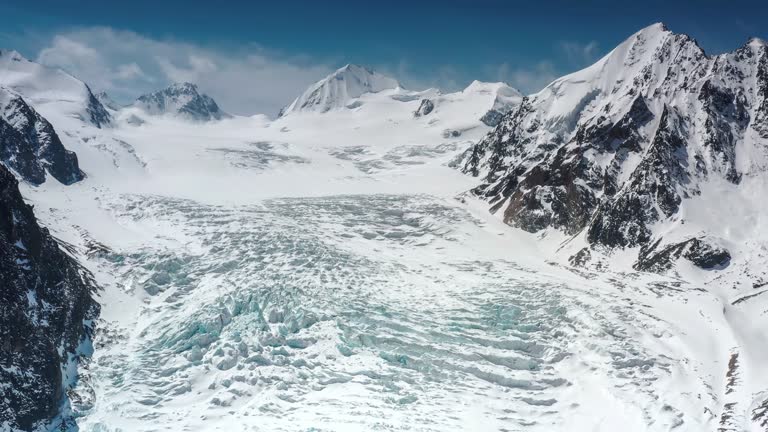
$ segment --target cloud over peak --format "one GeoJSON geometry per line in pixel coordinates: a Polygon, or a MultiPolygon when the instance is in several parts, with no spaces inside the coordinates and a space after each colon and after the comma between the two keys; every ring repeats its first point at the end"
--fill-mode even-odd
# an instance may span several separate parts
{"type": "Polygon", "coordinates": [[[194,82],[214,98],[228,111],[239,114],[263,113],[273,115],[290,101],[308,85],[335,69],[330,64],[309,61],[305,58],[281,56],[267,51],[256,45],[236,50],[206,47],[186,42],[155,39],[132,32],[103,27],[88,27],[56,34],[47,46],[40,51],[37,59],[40,63],[64,69],[91,85],[97,91],[106,91],[118,101],[129,102],[140,94],[161,88],[173,82],[194,82]]]}

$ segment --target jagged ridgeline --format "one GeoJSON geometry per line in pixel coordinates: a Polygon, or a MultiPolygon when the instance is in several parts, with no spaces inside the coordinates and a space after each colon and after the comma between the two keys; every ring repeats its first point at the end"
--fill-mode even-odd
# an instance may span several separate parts
{"type": "MultiPolygon", "coordinates": [[[[734,52],[709,57],[690,36],[672,33],[660,23],[641,30],[590,67],[557,80],[538,93],[524,98],[521,104],[503,117],[498,126],[462,156],[461,169],[483,181],[472,192],[490,203],[492,212],[501,212],[504,222],[534,233],[551,227],[570,235],[584,235],[591,249],[643,247],[635,268],[657,268],[662,257],[683,256],[698,266],[709,267],[727,264],[729,254],[704,233],[663,238],[656,226],[685,223],[686,200],[700,196],[708,183],[723,182],[736,186],[747,177],[760,175],[768,167],[765,146],[768,142],[768,46],[755,38],[734,52]],[[670,246],[681,253],[669,254],[670,246]]],[[[590,252],[584,249],[574,260],[581,263],[590,252]]]]}

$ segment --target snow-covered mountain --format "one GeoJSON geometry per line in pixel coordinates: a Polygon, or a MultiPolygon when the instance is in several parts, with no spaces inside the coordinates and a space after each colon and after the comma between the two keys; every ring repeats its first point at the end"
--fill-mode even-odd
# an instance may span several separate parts
{"type": "Polygon", "coordinates": [[[111,121],[111,116],[94,95],[85,83],[60,69],[47,67],[24,58],[20,53],[10,50],[0,50],[0,85],[12,89],[18,93],[32,106],[45,117],[51,121],[58,117],[65,118],[76,118],[87,122],[99,128],[109,125],[111,121]]]}
{"type": "Polygon", "coordinates": [[[310,86],[306,91],[280,112],[279,117],[295,112],[326,112],[330,110],[344,108],[355,99],[366,93],[376,93],[384,90],[400,88],[398,81],[365,67],[352,64],[348,64],[310,86]]]}
{"type": "Polygon", "coordinates": [[[462,91],[466,94],[476,93],[493,95],[493,104],[480,120],[489,126],[497,126],[503,115],[520,105],[523,95],[517,90],[504,83],[499,82],[495,83],[488,83],[475,80],[467,87],[462,91]]]}
{"type": "Polygon", "coordinates": [[[190,120],[202,122],[226,118],[230,115],[223,112],[211,97],[200,92],[196,84],[185,82],[183,83],[175,83],[164,89],[141,96],[134,102],[133,106],[141,109],[151,115],[163,115],[168,114],[181,117],[190,120]]]}
{"type": "Polygon", "coordinates": [[[58,135],[51,124],[39,114],[17,93],[4,87],[0,87],[0,160],[17,173],[25,180],[33,184],[42,184],[46,179],[46,173],[50,173],[55,179],[64,184],[70,184],[83,179],[84,175],[79,167],[77,156],[64,147],[58,135]]]}
{"type": "MultiPolygon", "coordinates": [[[[179,121],[178,116],[206,120],[216,116],[184,86],[147,98],[147,107],[120,107],[111,128],[99,129],[86,117],[71,116],[66,104],[22,107],[27,96],[8,88],[3,114],[8,148],[40,148],[22,139],[44,130],[43,113],[88,176],[75,185],[18,183],[0,165],[0,285],[12,315],[0,315],[0,431],[48,430],[62,418],[83,432],[179,430],[435,430],[648,432],[763,431],[768,417],[768,334],[768,265],[766,146],[766,44],[755,40],[731,54],[709,57],[689,38],[656,25],[640,31],[592,67],[555,81],[540,93],[524,97],[504,84],[474,82],[460,92],[411,91],[351,67],[332,80],[323,80],[280,118],[233,116],[226,121],[179,121]],[[87,296],[96,281],[101,312],[92,347],[88,342],[96,312],[87,296]],[[91,349],[94,359],[75,373],[75,361],[91,349]],[[34,205],[37,226],[24,200],[34,205]],[[6,350],[8,340],[23,351],[6,350]]],[[[47,80],[37,90],[55,92],[58,81],[47,80]]],[[[2,162],[12,167],[21,150],[2,162]]]]}
{"type": "Polygon", "coordinates": [[[751,237],[738,227],[745,222],[732,208],[717,209],[718,216],[701,213],[701,203],[721,202],[742,207],[739,211],[761,213],[765,208],[747,198],[757,188],[765,191],[768,164],[768,49],[764,41],[753,39],[734,52],[709,57],[690,36],[673,33],[660,23],[639,31],[592,66],[554,81],[539,93],[524,98],[518,108],[507,114],[496,128],[464,154],[462,170],[483,180],[472,193],[489,201],[492,212],[500,214],[505,222],[534,233],[551,228],[582,238],[587,246],[573,256],[574,262],[585,262],[597,246],[635,248],[637,269],[668,269],[673,264],[663,261],[682,256],[702,268],[726,267],[731,256],[727,249],[737,248],[751,237]]]}

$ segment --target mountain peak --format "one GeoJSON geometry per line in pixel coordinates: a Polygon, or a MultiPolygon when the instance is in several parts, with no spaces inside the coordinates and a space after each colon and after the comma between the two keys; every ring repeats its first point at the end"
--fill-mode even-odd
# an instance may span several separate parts
{"type": "Polygon", "coordinates": [[[373,70],[367,67],[355,64],[349,63],[339,69],[335,72],[348,72],[346,71],[358,73],[362,72],[370,74],[376,73],[373,70]]]}
{"type": "Polygon", "coordinates": [[[199,89],[197,85],[193,83],[189,82],[175,82],[166,88],[167,91],[181,92],[186,93],[199,93],[199,89]]]}
{"type": "Polygon", "coordinates": [[[657,22],[647,26],[641,29],[635,33],[635,36],[640,35],[654,35],[662,33],[671,33],[667,25],[661,22],[657,22]]]}
{"type": "Polygon", "coordinates": [[[29,61],[24,56],[17,51],[16,50],[0,49],[0,57],[7,57],[11,60],[16,61],[29,61]]]}
{"type": "Polygon", "coordinates": [[[230,116],[223,112],[212,98],[204,93],[200,93],[197,85],[189,82],[178,82],[170,85],[164,89],[140,96],[134,103],[134,106],[139,107],[149,114],[156,115],[168,114],[180,116],[190,120],[201,121],[219,120],[230,116]]]}
{"type": "Polygon", "coordinates": [[[465,93],[477,92],[482,93],[494,93],[511,96],[516,95],[521,96],[521,94],[514,88],[503,82],[485,82],[477,80],[473,80],[462,92],[465,93]]]}
{"type": "Polygon", "coordinates": [[[368,93],[376,93],[387,89],[403,88],[398,81],[366,67],[354,64],[347,64],[312,85],[290,105],[281,111],[280,115],[285,115],[291,112],[300,111],[323,112],[343,108],[348,105],[350,101],[368,93]]]}
{"type": "Polygon", "coordinates": [[[768,46],[768,42],[760,38],[756,37],[753,37],[748,40],[747,45],[754,47],[761,47],[768,46]]]}
{"type": "Polygon", "coordinates": [[[668,27],[665,23],[661,22],[657,22],[653,24],[650,24],[652,25],[646,27],[644,30],[648,30],[652,29],[656,31],[662,31],[664,32],[669,31],[668,27]]]}
{"type": "Polygon", "coordinates": [[[111,121],[110,116],[94,96],[87,84],[61,69],[44,65],[27,59],[17,51],[11,50],[1,50],[0,55],[0,84],[17,92],[37,111],[46,117],[63,115],[67,117],[79,118],[99,128],[109,125],[111,121]]]}

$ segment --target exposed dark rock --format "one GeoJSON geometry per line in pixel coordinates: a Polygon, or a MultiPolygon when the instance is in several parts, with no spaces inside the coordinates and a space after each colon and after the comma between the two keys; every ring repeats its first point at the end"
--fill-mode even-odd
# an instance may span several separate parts
{"type": "Polygon", "coordinates": [[[569,258],[569,262],[572,266],[577,267],[582,267],[591,260],[591,253],[590,248],[586,247],[580,250],[575,254],[569,258]]]}
{"type": "Polygon", "coordinates": [[[505,114],[495,109],[491,109],[484,114],[479,120],[488,126],[493,127],[497,126],[501,121],[504,115],[505,114]]]}
{"type": "Polygon", "coordinates": [[[757,105],[755,120],[751,126],[760,133],[761,137],[768,138],[768,46],[764,43],[762,43],[759,50],[757,65],[756,81],[757,105]]]}
{"type": "Polygon", "coordinates": [[[83,179],[84,175],[79,167],[76,153],[66,150],[53,127],[46,119],[41,116],[19,96],[4,89],[0,89],[0,93],[4,92],[0,97],[0,159],[9,167],[15,171],[25,180],[36,185],[43,183],[46,179],[46,172],[50,173],[55,179],[64,184],[71,184],[83,179]]]}
{"type": "Polygon", "coordinates": [[[665,246],[659,250],[661,239],[650,245],[642,248],[638,260],[633,267],[637,270],[645,271],[664,272],[670,270],[679,258],[684,258],[700,268],[709,270],[723,268],[729,264],[731,257],[727,250],[713,245],[699,238],[692,238],[685,241],[665,246]]]}
{"type": "Polygon", "coordinates": [[[455,130],[447,129],[443,131],[442,136],[445,138],[456,138],[461,136],[462,132],[461,130],[455,130]]]}
{"type": "Polygon", "coordinates": [[[89,117],[89,121],[98,128],[102,128],[110,125],[112,120],[110,113],[105,108],[97,97],[91,92],[90,88],[86,85],[86,89],[88,93],[88,100],[86,108],[86,111],[89,117]]]}
{"type": "Polygon", "coordinates": [[[428,115],[434,110],[434,103],[429,99],[422,99],[420,105],[414,113],[414,117],[420,117],[428,115]]]}
{"type": "Polygon", "coordinates": [[[751,418],[752,423],[764,431],[768,431],[768,398],[756,402],[756,408],[752,409],[750,420],[751,418]]]}
{"type": "Polygon", "coordinates": [[[598,243],[612,247],[630,247],[642,244],[650,240],[651,232],[647,225],[676,213],[682,200],[676,191],[676,186],[688,182],[685,168],[687,157],[681,118],[672,110],[665,107],[660,120],[660,125],[645,157],[632,174],[627,185],[613,198],[603,202],[587,229],[587,238],[592,243],[598,243]],[[661,215],[656,209],[662,210],[661,215]]]}
{"type": "Polygon", "coordinates": [[[25,203],[19,191],[17,179],[4,167],[0,165],[0,288],[0,403],[0,425],[15,430],[28,431],[47,424],[67,405],[67,393],[74,377],[70,375],[80,356],[88,353],[89,339],[93,331],[93,321],[99,313],[99,307],[93,298],[95,286],[89,273],[73,258],[62,250],[47,230],[38,225],[31,207],[25,203]]]}

